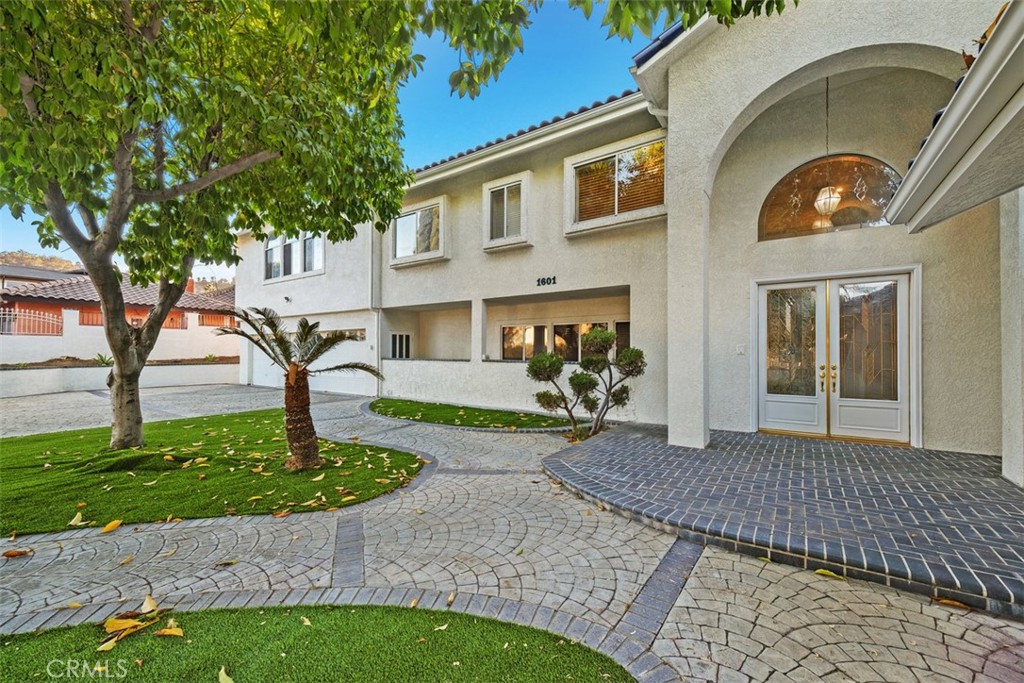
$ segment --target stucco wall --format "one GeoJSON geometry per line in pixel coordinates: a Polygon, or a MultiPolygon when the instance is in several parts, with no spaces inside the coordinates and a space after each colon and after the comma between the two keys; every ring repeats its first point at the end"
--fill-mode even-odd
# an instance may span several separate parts
{"type": "Polygon", "coordinates": [[[434,359],[455,359],[468,360],[470,356],[471,332],[471,310],[469,306],[460,308],[423,311],[419,313],[418,330],[419,347],[416,357],[434,359]]]}
{"type": "Polygon", "coordinates": [[[372,240],[369,226],[360,226],[354,239],[348,242],[326,243],[324,247],[324,268],[321,272],[305,273],[264,281],[264,256],[263,243],[255,240],[247,233],[239,236],[237,250],[243,260],[236,268],[236,305],[241,307],[260,306],[270,307],[283,317],[314,316],[329,312],[365,309],[370,306],[370,252],[372,240]]]}
{"type": "MultiPolygon", "coordinates": [[[[106,380],[110,368],[97,367],[93,368],[53,368],[10,370],[0,372],[0,396],[7,398],[73,391],[107,391],[106,380]]],[[[141,388],[176,386],[187,386],[207,384],[234,384],[238,374],[238,366],[234,364],[149,366],[140,375],[141,388]]]]}
{"type": "MultiPolygon", "coordinates": [[[[321,322],[321,330],[366,329],[366,341],[346,341],[315,363],[313,369],[351,362],[363,362],[377,367],[376,346],[376,316],[372,311],[365,310],[340,313],[333,313],[310,316],[321,322]]],[[[260,386],[283,387],[284,372],[275,365],[262,353],[244,341],[238,373],[240,383],[260,386]]],[[[310,377],[310,388],[319,391],[365,395],[375,395],[377,390],[377,380],[364,372],[334,372],[310,377]]],[[[288,329],[294,329],[298,319],[291,317],[282,319],[288,329]]]]}
{"type": "MultiPolygon", "coordinates": [[[[384,360],[381,367],[390,379],[382,385],[381,396],[443,402],[479,407],[542,412],[533,397],[536,392],[552,388],[549,384],[532,381],[527,377],[524,363],[494,361],[480,362],[410,360],[384,360]]],[[[612,411],[609,416],[612,420],[637,420],[641,404],[634,401],[622,410],[612,411]]],[[[587,414],[580,409],[580,418],[587,414]]],[[[636,381],[633,386],[639,386],[640,382],[636,381]]]]}
{"type": "MultiPolygon", "coordinates": [[[[693,254],[695,258],[671,258],[666,274],[668,318],[676,328],[668,340],[670,443],[704,446],[711,422],[710,397],[717,384],[711,380],[711,355],[719,342],[711,333],[710,281],[714,275],[710,260],[701,257],[711,249],[710,197],[720,192],[713,184],[721,162],[739,136],[763,111],[798,89],[831,76],[866,67],[914,68],[953,78],[962,70],[961,49],[967,49],[999,9],[999,0],[965,3],[958,0],[937,0],[924,4],[864,0],[860,2],[810,2],[772,19],[741,21],[728,29],[718,28],[698,44],[684,40],[658,57],[668,66],[667,81],[668,102],[657,102],[668,109],[667,180],[673,196],[667,220],[667,247],[670,254],[693,254]]],[[[906,145],[916,145],[925,131],[905,130],[906,145]]],[[[984,437],[970,450],[989,450],[992,437],[984,437]]],[[[834,238],[856,249],[861,236],[834,238]]],[[[759,155],[747,162],[760,167],[766,159],[759,155]]],[[[910,153],[894,156],[899,162],[908,159],[910,153]]],[[[749,379],[741,383],[749,391],[749,379]]],[[[946,439],[939,433],[936,443],[946,439]]]]}
{"type": "MultiPolygon", "coordinates": [[[[775,182],[800,164],[824,154],[824,92],[816,92],[789,98],[765,111],[737,138],[720,164],[710,208],[709,331],[713,343],[710,350],[710,427],[745,430],[757,428],[751,421],[751,401],[757,398],[750,382],[757,349],[751,349],[751,279],[829,272],[837,273],[888,266],[922,265],[922,412],[925,447],[997,454],[1000,450],[999,211],[995,202],[913,236],[902,226],[870,228],[757,243],[757,223],[761,204],[775,182]]],[[[871,77],[831,90],[830,150],[861,153],[879,158],[903,173],[921,138],[929,130],[932,115],[951,96],[950,80],[914,69],[872,73],[871,77]]]]}
{"type": "Polygon", "coordinates": [[[1001,197],[1001,243],[1002,321],[1002,414],[1003,476],[1020,486],[1024,486],[1024,188],[1001,197]]]}
{"type": "MultiPolygon", "coordinates": [[[[418,185],[407,195],[407,206],[441,195],[446,195],[451,260],[396,269],[389,266],[386,250],[381,265],[381,296],[384,309],[457,301],[474,301],[475,311],[483,313],[483,301],[502,298],[565,294],[598,288],[617,287],[630,292],[628,315],[633,345],[643,348],[649,359],[649,373],[636,382],[638,414],[643,421],[665,423],[666,366],[665,355],[665,274],[666,252],[663,218],[570,238],[564,236],[563,198],[564,158],[658,128],[658,123],[644,112],[621,122],[465,173],[454,178],[418,185]],[[527,170],[532,172],[528,206],[532,246],[497,252],[484,252],[482,184],[527,170]],[[537,278],[556,277],[557,285],[538,287],[537,278]]],[[[482,354],[500,358],[499,324],[488,305],[486,343],[470,352],[480,378],[491,376],[479,366],[482,354]]],[[[501,400],[508,387],[495,383],[478,403],[493,404],[501,400]]],[[[389,249],[390,243],[385,237],[382,248],[389,249]]],[[[478,317],[471,320],[471,327],[482,319],[478,317]]]]}

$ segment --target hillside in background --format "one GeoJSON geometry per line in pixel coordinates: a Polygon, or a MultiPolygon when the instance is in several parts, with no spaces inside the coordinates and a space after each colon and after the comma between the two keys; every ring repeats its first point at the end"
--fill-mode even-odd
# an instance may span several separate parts
{"type": "Polygon", "coordinates": [[[0,264],[41,268],[59,271],[69,271],[83,268],[81,264],[56,256],[33,254],[23,250],[0,252],[0,264]]]}

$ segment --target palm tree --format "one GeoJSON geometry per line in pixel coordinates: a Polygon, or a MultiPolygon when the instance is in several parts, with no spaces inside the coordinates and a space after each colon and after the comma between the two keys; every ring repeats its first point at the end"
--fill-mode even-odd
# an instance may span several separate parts
{"type": "Polygon", "coordinates": [[[271,308],[237,309],[235,317],[250,329],[231,327],[218,327],[218,335],[232,334],[245,338],[285,371],[285,426],[290,455],[284,466],[294,470],[319,467],[324,461],[319,455],[319,444],[310,412],[309,375],[337,371],[361,371],[383,380],[383,376],[376,367],[363,363],[353,362],[312,370],[308,367],[348,338],[342,331],[319,333],[319,322],[310,323],[306,318],[299,319],[295,333],[287,332],[278,314],[271,308]]]}

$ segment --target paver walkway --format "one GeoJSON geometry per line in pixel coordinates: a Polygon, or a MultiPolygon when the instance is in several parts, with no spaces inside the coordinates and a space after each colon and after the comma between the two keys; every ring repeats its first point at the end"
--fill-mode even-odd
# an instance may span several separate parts
{"type": "Polygon", "coordinates": [[[813,569],[820,568],[917,592],[955,599],[975,606],[1024,618],[1024,491],[1002,479],[996,458],[958,453],[733,432],[713,432],[707,449],[668,446],[664,427],[625,425],[544,460],[545,470],[574,489],[640,518],[660,523],[694,540],[704,539],[731,549],[813,569]]]}
{"type": "MultiPolygon", "coordinates": [[[[541,458],[563,449],[565,441],[555,435],[482,433],[400,423],[360,412],[361,399],[320,395],[313,411],[320,432],[331,439],[359,435],[363,441],[413,451],[432,461],[409,488],[381,499],[333,513],[303,513],[284,518],[244,517],[129,526],[102,536],[94,529],[18,538],[36,549],[34,556],[0,562],[0,632],[5,633],[101,620],[136,604],[148,591],[163,605],[188,610],[213,607],[316,604],[407,604],[418,598],[420,608],[451,609],[545,628],[609,653],[640,680],[802,681],[912,681],[1016,683],[1024,679],[1024,624],[935,605],[921,597],[862,582],[844,582],[690,543],[582,500],[540,474],[541,458]],[[83,603],[81,609],[58,609],[72,602],[83,603]],[[128,553],[136,557],[130,565],[119,564],[128,553]]],[[[182,412],[218,406],[255,408],[281,401],[279,392],[242,387],[210,388],[179,395],[147,390],[148,409],[162,405],[182,412]]],[[[39,397],[39,411],[61,405],[61,397],[39,397]]]]}

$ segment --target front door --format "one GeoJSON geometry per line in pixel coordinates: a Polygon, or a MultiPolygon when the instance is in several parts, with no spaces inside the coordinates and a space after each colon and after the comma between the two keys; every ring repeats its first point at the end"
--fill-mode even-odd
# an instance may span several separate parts
{"type": "Polygon", "coordinates": [[[763,285],[759,289],[759,428],[763,430],[909,443],[909,276],[900,275],[845,278],[763,285]]]}

